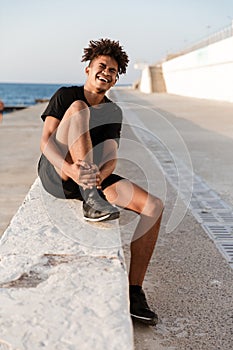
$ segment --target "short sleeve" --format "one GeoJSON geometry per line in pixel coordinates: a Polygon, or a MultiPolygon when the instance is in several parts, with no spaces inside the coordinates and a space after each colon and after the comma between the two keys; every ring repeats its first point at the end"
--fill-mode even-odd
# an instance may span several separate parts
{"type": "Polygon", "coordinates": [[[48,105],[47,107],[41,116],[42,120],[44,121],[47,116],[52,116],[60,120],[62,119],[66,111],[69,107],[72,102],[72,101],[69,100],[66,87],[62,87],[58,90],[57,90],[50,100],[48,105]]]}
{"type": "Polygon", "coordinates": [[[91,109],[90,131],[93,145],[96,145],[103,142],[108,139],[114,139],[117,143],[119,147],[119,142],[121,134],[122,120],[122,110],[114,103],[111,102],[104,104],[100,110],[91,109]]]}
{"type": "Polygon", "coordinates": [[[103,135],[104,141],[108,139],[114,139],[117,143],[119,148],[119,144],[121,135],[121,128],[122,124],[120,123],[111,123],[113,124],[109,124],[104,128],[103,135]]]}
{"type": "Polygon", "coordinates": [[[114,139],[117,143],[119,147],[119,145],[121,135],[122,121],[123,117],[122,116],[122,111],[120,107],[114,103],[111,103],[112,107],[111,119],[111,123],[108,125],[105,135],[106,139],[114,139]]]}

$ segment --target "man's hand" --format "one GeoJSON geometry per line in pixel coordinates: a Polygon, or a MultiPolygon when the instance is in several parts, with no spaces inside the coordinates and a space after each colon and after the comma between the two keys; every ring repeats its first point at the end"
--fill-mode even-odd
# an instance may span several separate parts
{"type": "Polygon", "coordinates": [[[99,168],[95,164],[80,160],[72,164],[69,164],[68,169],[67,166],[62,170],[79,185],[83,187],[83,189],[90,189],[94,187],[100,188],[100,175],[99,168]]]}

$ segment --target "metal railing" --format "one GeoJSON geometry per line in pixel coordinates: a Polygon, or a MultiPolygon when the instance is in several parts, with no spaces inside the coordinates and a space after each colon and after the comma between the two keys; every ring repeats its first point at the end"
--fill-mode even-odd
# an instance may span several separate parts
{"type": "Polygon", "coordinates": [[[233,36],[233,22],[232,20],[232,24],[225,27],[219,31],[203,39],[195,44],[188,47],[184,49],[177,53],[168,55],[167,60],[169,60],[173,58],[178,56],[183,55],[196,50],[207,46],[212,44],[230,37],[233,36]]]}

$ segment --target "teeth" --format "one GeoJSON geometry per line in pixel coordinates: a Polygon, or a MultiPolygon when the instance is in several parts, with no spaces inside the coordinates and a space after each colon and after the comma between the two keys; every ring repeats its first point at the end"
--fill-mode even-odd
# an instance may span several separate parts
{"type": "Polygon", "coordinates": [[[103,78],[104,77],[99,77],[99,80],[106,82],[108,82],[108,80],[103,78]]]}

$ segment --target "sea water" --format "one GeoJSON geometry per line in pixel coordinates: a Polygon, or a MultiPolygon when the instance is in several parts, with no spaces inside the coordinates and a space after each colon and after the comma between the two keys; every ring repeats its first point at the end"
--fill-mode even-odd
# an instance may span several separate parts
{"type": "Polygon", "coordinates": [[[18,83],[0,83],[0,99],[4,104],[6,106],[30,106],[36,104],[36,99],[50,99],[57,89],[58,89],[62,86],[67,86],[67,84],[40,84],[18,83]]]}
{"type": "MultiPolygon", "coordinates": [[[[17,107],[22,106],[26,107],[28,106],[35,105],[37,99],[46,100],[50,99],[55,92],[62,86],[71,86],[76,84],[47,84],[15,83],[0,83],[0,99],[6,107],[17,107]]],[[[127,87],[131,85],[127,84],[117,84],[117,86],[123,86],[127,87]]],[[[81,83],[77,84],[78,86],[83,85],[81,83]]]]}

